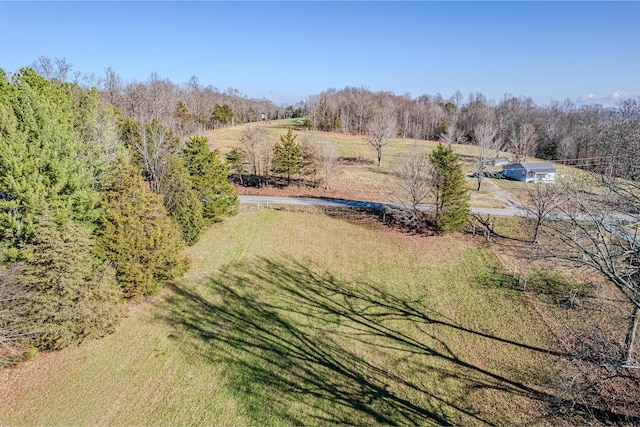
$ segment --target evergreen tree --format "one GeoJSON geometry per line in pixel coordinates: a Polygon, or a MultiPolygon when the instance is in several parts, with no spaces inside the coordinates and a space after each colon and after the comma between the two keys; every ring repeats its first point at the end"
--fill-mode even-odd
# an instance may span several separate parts
{"type": "Polygon", "coordinates": [[[187,263],[182,254],[184,244],[177,226],[168,216],[159,196],[150,191],[143,181],[140,169],[121,158],[111,175],[109,180],[110,184],[106,191],[97,233],[96,252],[100,257],[113,263],[116,271],[116,276],[127,298],[155,293],[163,286],[163,281],[175,278],[186,271],[187,263]]]}
{"type": "Polygon", "coordinates": [[[469,201],[469,197],[465,188],[465,179],[460,162],[450,146],[445,147],[441,142],[430,154],[430,160],[434,167],[433,178],[433,189],[435,194],[436,214],[436,227],[438,231],[445,232],[449,232],[460,231],[468,221],[470,213],[469,201]]]}
{"type": "Polygon", "coordinates": [[[222,105],[216,104],[214,107],[213,117],[216,123],[221,124],[219,125],[225,126],[232,122],[233,116],[233,112],[231,107],[226,104],[222,105]]]}
{"type": "Polygon", "coordinates": [[[188,135],[195,130],[196,124],[194,117],[190,113],[186,105],[182,101],[178,101],[174,114],[175,123],[173,128],[179,137],[183,137],[188,135]]]}
{"type": "Polygon", "coordinates": [[[52,83],[37,75],[33,70],[25,69],[13,75],[11,83],[7,81],[5,72],[0,71],[0,230],[5,250],[19,248],[28,242],[33,233],[35,221],[38,213],[46,203],[59,219],[72,219],[87,223],[94,221],[98,213],[96,207],[97,195],[91,188],[92,176],[86,160],[78,155],[83,149],[80,139],[74,129],[72,93],[68,84],[52,83]]]}
{"type": "Polygon", "coordinates": [[[30,253],[17,278],[22,294],[19,305],[19,311],[29,324],[28,330],[35,331],[35,343],[38,348],[46,350],[60,349],[80,342],[88,338],[100,337],[113,331],[120,315],[119,303],[120,296],[115,279],[114,271],[104,263],[96,259],[92,253],[93,243],[90,230],[68,221],[63,225],[58,224],[49,210],[45,209],[35,226],[33,238],[27,248],[30,253]]]}
{"type": "Polygon", "coordinates": [[[203,216],[210,223],[221,221],[223,216],[234,215],[238,208],[238,198],[234,188],[228,181],[228,170],[226,164],[221,161],[218,149],[211,152],[208,146],[208,138],[200,136],[195,136],[190,138],[184,151],[185,162],[193,183],[194,188],[203,206],[203,216]]]}
{"type": "Polygon", "coordinates": [[[206,224],[203,215],[203,207],[199,200],[197,193],[193,188],[193,183],[190,175],[182,159],[175,157],[169,159],[167,172],[164,178],[166,182],[161,185],[164,191],[163,200],[164,205],[170,215],[178,225],[182,233],[183,238],[188,245],[192,245],[197,242],[206,224]]]}
{"type": "Polygon", "coordinates": [[[285,135],[280,135],[280,141],[275,144],[273,149],[272,172],[286,175],[288,183],[291,179],[291,176],[300,173],[302,165],[303,155],[302,151],[298,143],[295,141],[296,136],[292,131],[290,127],[288,131],[285,135]]]}
{"type": "Polygon", "coordinates": [[[244,163],[246,159],[246,152],[242,148],[238,147],[234,147],[231,151],[227,153],[226,158],[226,163],[230,166],[231,170],[238,174],[240,180],[240,184],[244,185],[243,179],[244,167],[244,163]]]}

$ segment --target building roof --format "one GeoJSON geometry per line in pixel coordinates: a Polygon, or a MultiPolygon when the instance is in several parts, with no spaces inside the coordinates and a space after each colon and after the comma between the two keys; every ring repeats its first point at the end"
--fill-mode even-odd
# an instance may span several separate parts
{"type": "Polygon", "coordinates": [[[520,162],[518,163],[514,163],[503,166],[503,169],[518,169],[520,168],[537,173],[557,173],[556,168],[551,164],[547,162],[520,162]]]}

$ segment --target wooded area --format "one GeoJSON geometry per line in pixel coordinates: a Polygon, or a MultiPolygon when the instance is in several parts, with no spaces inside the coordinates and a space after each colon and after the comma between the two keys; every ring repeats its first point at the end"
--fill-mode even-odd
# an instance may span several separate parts
{"type": "Polygon", "coordinates": [[[0,365],[20,361],[23,355],[38,349],[59,349],[112,331],[122,308],[121,299],[154,294],[169,280],[182,274],[189,265],[181,252],[186,244],[193,244],[206,226],[236,212],[238,203],[236,192],[227,181],[228,171],[218,152],[209,150],[206,138],[193,137],[188,140],[162,124],[154,103],[137,106],[136,114],[126,115],[107,102],[95,88],[87,89],[55,78],[49,80],[26,68],[10,77],[0,69],[0,215],[2,296],[0,300],[0,365]]]}
{"type": "Polygon", "coordinates": [[[185,83],[177,84],[154,73],[144,82],[125,82],[114,69],[108,68],[100,76],[71,72],[72,66],[63,59],[40,58],[31,65],[41,76],[58,81],[68,81],[87,88],[96,87],[108,102],[127,117],[142,123],[150,123],[154,119],[181,138],[208,129],[263,120],[263,112],[266,119],[305,118],[304,125],[315,130],[367,136],[381,157],[383,148],[389,138],[406,138],[478,145],[483,151],[483,159],[494,150],[509,151],[517,162],[531,156],[560,162],[600,173],[613,169],[616,174],[637,178],[640,161],[640,99],[623,100],[613,109],[596,104],[578,106],[569,100],[552,102],[544,106],[536,105],[530,97],[505,94],[500,100],[489,100],[481,92],[471,93],[466,97],[458,91],[447,98],[440,94],[400,95],[389,92],[374,92],[365,87],[332,88],[310,96],[295,105],[279,106],[265,99],[252,99],[231,88],[222,91],[212,86],[203,86],[195,76],[185,83]]]}
{"type": "Polygon", "coordinates": [[[547,106],[537,106],[531,98],[506,94],[498,101],[489,101],[482,93],[469,94],[467,101],[459,91],[449,98],[444,98],[440,95],[402,96],[387,92],[373,92],[365,88],[348,87],[340,90],[331,89],[308,97],[303,110],[310,119],[315,129],[362,135],[374,135],[380,132],[371,132],[371,127],[378,123],[379,112],[386,111],[386,117],[393,117],[394,121],[389,126],[394,130],[393,137],[441,141],[445,143],[476,144],[482,149],[481,162],[493,153],[499,150],[511,152],[514,161],[526,160],[527,156],[534,156],[602,173],[612,168],[618,174],[635,178],[639,177],[640,149],[638,137],[640,130],[640,99],[622,101],[616,108],[605,108],[599,105],[576,106],[571,101],[553,102],[547,106]]]}

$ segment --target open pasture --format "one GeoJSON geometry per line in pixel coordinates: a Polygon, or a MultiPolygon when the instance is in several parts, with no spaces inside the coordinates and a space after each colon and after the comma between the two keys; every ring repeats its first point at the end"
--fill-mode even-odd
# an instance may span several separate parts
{"type": "MultiPolygon", "coordinates": [[[[333,144],[341,157],[356,159],[360,161],[339,165],[337,172],[330,189],[314,188],[309,185],[293,185],[280,188],[269,187],[263,188],[236,186],[238,193],[246,195],[322,197],[379,201],[388,201],[393,199],[393,187],[390,181],[390,175],[394,166],[415,149],[419,152],[429,153],[438,142],[397,138],[391,140],[383,150],[382,167],[375,165],[376,157],[375,149],[368,143],[366,136],[347,135],[335,132],[317,132],[318,137],[333,144]]],[[[291,127],[298,136],[298,142],[312,131],[307,130],[293,119],[215,129],[204,133],[210,140],[210,147],[219,149],[223,155],[239,144],[243,131],[248,126],[263,126],[274,142],[291,127]]],[[[481,191],[477,191],[477,180],[471,176],[475,168],[475,157],[477,153],[477,147],[469,145],[453,145],[454,151],[460,158],[464,171],[467,176],[467,184],[472,206],[479,207],[499,208],[508,207],[503,198],[495,192],[496,180],[485,179],[481,191]]],[[[515,193],[524,184],[515,183],[515,193]]]]}
{"type": "Polygon", "coordinates": [[[494,256],[464,235],[430,237],[405,235],[371,223],[348,221],[335,214],[265,210],[237,215],[208,231],[198,244],[188,249],[192,270],[153,299],[134,307],[114,335],[73,348],[40,356],[16,368],[0,372],[0,425],[307,425],[356,424],[360,425],[525,424],[544,423],[549,395],[547,369],[558,356],[537,317],[524,302],[521,293],[507,282],[494,256]]]}

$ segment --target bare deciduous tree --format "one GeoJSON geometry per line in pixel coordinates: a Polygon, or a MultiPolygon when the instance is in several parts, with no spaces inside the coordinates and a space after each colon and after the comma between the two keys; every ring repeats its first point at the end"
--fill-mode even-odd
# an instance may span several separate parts
{"type": "Polygon", "coordinates": [[[145,174],[151,190],[159,194],[163,194],[161,186],[164,181],[164,176],[166,172],[168,163],[170,157],[179,155],[183,147],[171,130],[166,128],[158,123],[155,120],[146,125],[137,125],[126,137],[126,143],[135,150],[135,153],[145,174]]]}
{"type": "Polygon", "coordinates": [[[558,206],[562,220],[545,222],[543,227],[551,242],[544,247],[545,251],[560,261],[573,266],[582,267],[597,271],[612,282],[633,308],[625,338],[624,351],[620,361],[623,366],[631,365],[640,311],[640,237],[637,233],[640,222],[640,186],[637,182],[616,180],[608,181],[606,192],[601,195],[586,191],[575,185],[564,185],[561,197],[564,202],[558,206]]]}
{"type": "Polygon", "coordinates": [[[571,150],[573,149],[574,145],[571,135],[563,135],[559,140],[557,144],[557,158],[564,161],[569,158],[571,154],[571,150]]]}
{"type": "Polygon", "coordinates": [[[73,67],[65,58],[54,58],[53,60],[45,56],[40,56],[37,60],[32,63],[31,66],[39,75],[49,80],[55,80],[59,82],[67,82],[70,76],[70,72],[73,67]]]}
{"type": "Polygon", "coordinates": [[[274,143],[267,133],[265,128],[261,126],[250,126],[245,129],[241,138],[241,143],[251,170],[254,176],[258,178],[259,182],[259,186],[265,185],[268,177],[271,164],[274,143]]]}
{"type": "MultiPolygon", "coordinates": [[[[56,79],[61,82],[67,82],[70,76],[69,74],[73,66],[68,62],[67,62],[66,58],[55,58],[54,61],[56,71],[55,76],[56,79]]],[[[77,74],[74,76],[78,77],[77,74]]]]}
{"type": "Polygon", "coordinates": [[[535,138],[535,128],[531,123],[526,123],[513,130],[509,136],[509,143],[515,157],[515,162],[526,161],[528,153],[535,138]]]}
{"type": "Polygon", "coordinates": [[[31,66],[39,75],[49,80],[54,78],[54,66],[53,61],[49,58],[45,56],[40,56],[37,60],[32,63],[31,66]]]}
{"type": "Polygon", "coordinates": [[[477,160],[477,170],[482,171],[485,169],[488,159],[493,152],[499,147],[499,143],[496,138],[498,129],[495,125],[489,122],[485,122],[476,127],[474,131],[475,137],[475,141],[479,150],[479,154],[477,160]]]}
{"type": "Polygon", "coordinates": [[[373,104],[372,93],[364,86],[357,88],[350,88],[351,97],[351,102],[353,106],[353,110],[355,114],[355,126],[359,135],[364,134],[366,128],[365,125],[369,116],[373,104]]]}
{"type": "Polygon", "coordinates": [[[338,168],[338,162],[339,156],[336,147],[328,141],[324,141],[319,149],[320,155],[321,168],[324,182],[324,187],[326,190],[330,189],[338,168]]]}
{"type": "Polygon", "coordinates": [[[469,94],[467,102],[461,109],[459,118],[457,122],[459,127],[466,133],[474,132],[475,129],[483,123],[492,123],[496,122],[496,116],[493,108],[489,106],[486,97],[477,91],[475,94],[469,94]]]}
{"type": "Polygon", "coordinates": [[[532,243],[539,243],[540,233],[542,228],[546,221],[550,219],[563,199],[563,193],[559,191],[557,186],[550,184],[537,183],[535,184],[526,186],[527,193],[525,201],[522,205],[525,209],[527,216],[533,227],[532,243]]]}
{"type": "Polygon", "coordinates": [[[339,156],[337,150],[333,144],[316,132],[303,135],[300,143],[303,153],[303,171],[306,171],[314,176],[314,183],[316,174],[320,173],[324,185],[324,189],[327,190],[331,188],[331,185],[337,169],[339,156]]]}
{"type": "Polygon", "coordinates": [[[378,108],[374,113],[372,118],[367,125],[368,136],[368,141],[376,150],[377,154],[378,166],[381,166],[382,154],[383,148],[388,144],[390,139],[396,136],[397,131],[395,113],[393,107],[389,105],[385,105],[378,108]]]}
{"type": "Polygon", "coordinates": [[[466,142],[466,139],[462,132],[455,123],[447,127],[446,131],[440,134],[440,141],[444,144],[448,145],[455,144],[462,144],[466,142]]]}
{"type": "Polygon", "coordinates": [[[456,90],[452,96],[451,99],[454,103],[457,109],[458,109],[462,106],[462,102],[464,98],[464,96],[460,90],[456,90]]]}
{"type": "Polygon", "coordinates": [[[25,291],[19,285],[15,278],[18,268],[14,265],[0,273],[0,368],[4,365],[13,363],[19,360],[25,353],[29,340],[34,338],[36,331],[31,329],[18,303],[19,301],[27,296],[25,291]]]}
{"type": "Polygon", "coordinates": [[[320,169],[319,137],[316,132],[303,134],[299,141],[299,145],[302,152],[301,175],[311,177],[312,184],[313,188],[317,187],[318,181],[318,176],[320,169]]]}
{"type": "Polygon", "coordinates": [[[398,220],[404,225],[412,229],[419,230],[425,226],[426,218],[424,214],[420,209],[420,205],[424,204],[433,192],[433,169],[428,155],[414,146],[409,153],[392,167],[392,172],[390,184],[393,195],[393,203],[394,207],[390,208],[393,215],[398,220]]]}
{"type": "Polygon", "coordinates": [[[102,91],[107,101],[111,104],[117,107],[121,107],[121,102],[123,87],[123,83],[121,78],[117,72],[110,67],[109,67],[104,70],[104,77],[102,81],[102,91]]]}

